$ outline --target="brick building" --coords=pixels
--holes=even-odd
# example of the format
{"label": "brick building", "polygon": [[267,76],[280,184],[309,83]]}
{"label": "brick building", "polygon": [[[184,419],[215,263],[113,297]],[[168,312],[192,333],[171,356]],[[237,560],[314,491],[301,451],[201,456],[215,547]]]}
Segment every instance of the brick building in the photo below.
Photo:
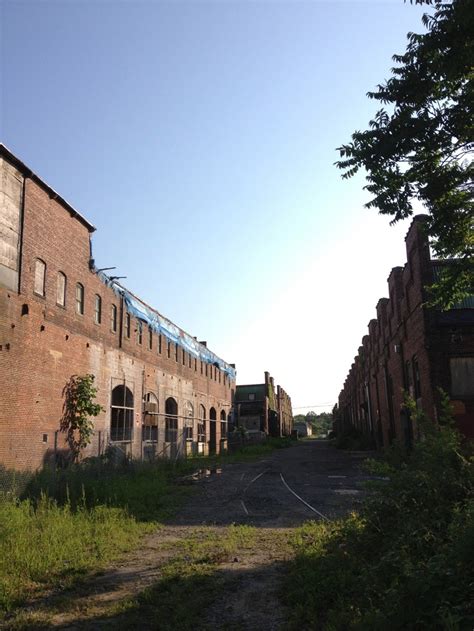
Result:
{"label": "brick building", "polygon": [[226,434],[235,388],[235,368],[209,350],[205,342],[199,342],[128,291],[122,286],[96,269],[91,254],[92,225],[58,194],[4,147],[0,144],[0,465],[13,468],[36,468],[65,448],[64,435],[59,431],[63,402],[62,389],[73,374],[94,373],[98,390],[97,402],[105,409],[94,421],[95,434],[86,455],[98,455],[110,444],[118,446],[135,458],[153,454],[176,455],[185,450],[197,452],[218,451]]}
{"label": "brick building", "polygon": [[364,336],[339,397],[335,429],[337,433],[352,426],[371,436],[377,446],[387,446],[396,438],[408,445],[417,437],[417,430],[403,404],[403,392],[409,393],[429,418],[437,419],[439,412],[439,387],[449,395],[458,427],[467,437],[474,438],[474,296],[468,298],[449,311],[430,309],[424,306],[428,299],[425,288],[435,281],[443,267],[451,262],[431,259],[428,240],[422,227],[427,216],[419,215],[414,218],[406,237],[407,262],[404,267],[393,267],[388,279],[389,297],[380,299],[377,305],[377,318],[369,322],[368,335]]}
{"label": "brick building", "polygon": [[293,420],[291,399],[279,384],[275,389],[274,380],[269,373],[265,372],[264,384],[240,385],[236,386],[235,403],[235,417],[237,426],[250,430],[258,430],[275,437],[291,435]]}

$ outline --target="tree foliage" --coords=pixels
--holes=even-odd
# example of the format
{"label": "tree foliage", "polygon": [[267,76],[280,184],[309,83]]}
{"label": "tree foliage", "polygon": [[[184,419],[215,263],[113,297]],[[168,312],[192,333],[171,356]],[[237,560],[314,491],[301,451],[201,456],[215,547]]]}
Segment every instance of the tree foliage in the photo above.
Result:
{"label": "tree foliage", "polygon": [[66,384],[63,390],[64,403],[63,404],[63,416],[61,420],[61,430],[67,434],[66,439],[73,457],[74,462],[78,460],[83,449],[91,442],[93,433],[93,421],[90,417],[97,417],[103,409],[102,406],[94,402],[97,394],[97,389],[94,385],[95,378],[93,374],[87,374],[82,376],[73,375]]}
{"label": "tree foliage", "polygon": [[424,14],[422,21],[427,31],[421,34],[409,33],[406,53],[392,57],[396,64],[389,79],[367,95],[383,105],[369,123],[369,129],[353,133],[351,142],[338,148],[341,159],[335,164],[344,171],[343,178],[350,178],[363,167],[367,171],[365,188],[372,196],[366,207],[379,209],[379,213],[390,215],[392,224],[413,214],[413,202],[418,199],[429,213],[427,229],[433,251],[438,258],[456,258],[456,265],[447,266],[439,282],[432,286],[434,304],[447,308],[470,292],[474,284],[473,265],[474,239],[474,152],[474,8],[472,0],[416,0],[417,4],[434,4],[434,14]]}

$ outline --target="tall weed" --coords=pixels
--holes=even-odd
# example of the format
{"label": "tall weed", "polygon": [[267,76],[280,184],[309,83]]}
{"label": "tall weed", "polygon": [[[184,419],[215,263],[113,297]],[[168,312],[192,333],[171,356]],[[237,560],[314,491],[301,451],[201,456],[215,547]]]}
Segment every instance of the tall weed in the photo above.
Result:
{"label": "tall weed", "polygon": [[350,629],[471,629],[474,624],[474,531],[474,469],[472,456],[450,422],[437,426],[418,417],[417,421],[421,437],[410,454],[400,455],[381,463],[373,461],[369,464],[370,470],[385,479],[370,482],[369,494],[359,513],[335,523],[310,523],[300,530],[294,544],[298,554],[288,584],[287,599],[299,603],[293,613],[292,625],[296,628],[318,628],[332,631]]}

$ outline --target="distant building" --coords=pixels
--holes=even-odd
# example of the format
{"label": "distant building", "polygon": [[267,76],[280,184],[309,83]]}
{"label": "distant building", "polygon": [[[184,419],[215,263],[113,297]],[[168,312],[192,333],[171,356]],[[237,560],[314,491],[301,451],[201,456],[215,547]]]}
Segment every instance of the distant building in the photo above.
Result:
{"label": "distant building", "polygon": [[424,227],[427,217],[420,214],[414,218],[406,237],[407,262],[404,267],[393,268],[388,279],[389,297],[380,299],[377,305],[377,318],[370,321],[368,334],[363,339],[340,394],[334,428],[337,433],[353,427],[371,436],[377,446],[387,446],[397,439],[409,446],[417,436],[417,429],[404,404],[404,392],[411,395],[419,409],[424,411],[429,418],[438,419],[440,399],[439,388],[443,389],[450,398],[455,421],[465,437],[474,438],[474,295],[467,298],[448,311],[440,311],[426,306],[429,297],[425,288],[435,282],[444,266],[452,264],[449,260],[432,260]]}
{"label": "distant building", "polygon": [[299,421],[295,423],[294,424],[293,429],[297,431],[298,435],[298,437],[307,437],[312,436],[313,432],[313,428],[311,424],[311,423],[304,421]]}
{"label": "distant building", "polygon": [[[95,229],[82,215],[8,150],[0,144],[0,465],[10,468],[35,469],[59,455],[68,456],[65,435],[59,431],[63,408],[63,388],[72,375],[94,374],[98,393],[97,401],[104,409],[95,420],[93,440],[84,455],[100,455],[109,445],[135,458],[177,457],[185,452],[203,453],[218,452],[227,435],[235,386],[235,368],[147,304],[115,280],[96,269],[91,253],[91,234]],[[148,279],[156,284],[156,273]]]}
{"label": "distant building", "polygon": [[236,386],[235,401],[235,418],[237,426],[252,431],[260,431],[274,437],[291,435],[293,419],[290,396],[278,385],[275,389],[274,380],[269,373],[265,371],[265,379],[263,384],[241,385]]}

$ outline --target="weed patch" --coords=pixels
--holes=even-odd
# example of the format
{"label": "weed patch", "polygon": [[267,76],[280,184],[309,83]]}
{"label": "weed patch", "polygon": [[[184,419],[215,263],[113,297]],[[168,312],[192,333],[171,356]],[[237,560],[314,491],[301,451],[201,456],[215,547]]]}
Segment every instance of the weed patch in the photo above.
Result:
{"label": "weed patch", "polygon": [[372,461],[370,468],[389,480],[372,482],[370,492],[360,512],[334,523],[310,523],[297,530],[294,540],[296,554],[284,597],[293,605],[291,628],[315,628],[333,631],[351,629],[472,629],[474,621],[472,591],[474,583],[474,470],[472,458],[462,450],[460,436],[449,426],[438,428],[426,423],[423,427],[424,436],[407,459],[396,465]]}

